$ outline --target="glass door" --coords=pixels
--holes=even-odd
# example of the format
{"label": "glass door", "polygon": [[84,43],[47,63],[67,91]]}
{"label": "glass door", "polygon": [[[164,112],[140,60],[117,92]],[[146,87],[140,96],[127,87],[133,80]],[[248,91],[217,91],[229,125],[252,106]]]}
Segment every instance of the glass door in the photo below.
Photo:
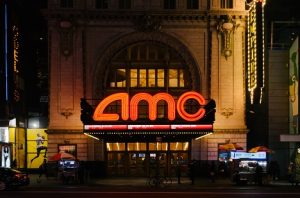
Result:
{"label": "glass door", "polygon": [[144,152],[130,152],[129,155],[129,175],[132,176],[146,176],[146,153]]}
{"label": "glass door", "polygon": [[109,175],[118,176],[124,176],[125,174],[125,161],[126,163],[125,157],[125,153],[123,152],[111,152],[107,154],[108,158],[107,163],[108,171]]}

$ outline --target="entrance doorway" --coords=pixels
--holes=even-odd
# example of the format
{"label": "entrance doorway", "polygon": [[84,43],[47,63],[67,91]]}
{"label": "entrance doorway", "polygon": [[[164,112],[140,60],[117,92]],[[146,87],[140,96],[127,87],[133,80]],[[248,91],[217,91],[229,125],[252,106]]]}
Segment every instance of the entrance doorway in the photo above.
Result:
{"label": "entrance doorway", "polygon": [[106,143],[107,169],[107,174],[111,176],[153,176],[157,174],[164,176],[176,176],[176,169],[179,165],[181,171],[182,169],[181,175],[184,175],[188,172],[187,167],[190,156],[190,142],[137,142],[135,143]]}

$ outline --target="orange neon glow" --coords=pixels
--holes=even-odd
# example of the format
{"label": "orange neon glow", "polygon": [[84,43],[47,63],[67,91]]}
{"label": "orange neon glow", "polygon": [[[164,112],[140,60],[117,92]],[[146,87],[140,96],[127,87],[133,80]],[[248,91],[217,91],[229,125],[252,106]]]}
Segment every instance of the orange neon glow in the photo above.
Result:
{"label": "orange neon glow", "polygon": [[166,93],[160,93],[156,94],[153,96],[147,93],[138,93],[131,98],[130,105],[130,119],[134,121],[138,119],[138,103],[143,100],[148,102],[149,108],[149,119],[152,120],[156,120],[157,116],[157,104],[160,100],[164,100],[168,105],[168,119],[170,120],[174,120],[176,115],[175,112],[175,102],[173,98],[170,94]]}
{"label": "orange neon glow", "polygon": [[127,120],[129,117],[129,98],[128,93],[115,93],[117,94],[113,94],[107,97],[99,103],[93,114],[93,119],[96,121],[115,121],[119,120],[119,115],[117,114],[112,114],[104,113],[105,108],[111,103],[118,100],[121,100],[121,116],[123,120]]}
{"label": "orange neon glow", "polygon": [[203,97],[203,96],[196,92],[190,91],[192,92],[187,92],[180,96],[180,97],[177,102],[177,110],[178,114],[185,120],[188,121],[196,121],[202,118],[205,114],[205,109],[203,108],[199,108],[199,110],[195,113],[194,114],[190,114],[185,111],[184,105],[187,100],[192,99],[196,100],[200,105],[205,105],[205,100]]}
{"label": "orange neon glow", "polygon": [[[153,96],[147,93],[138,93],[134,95],[131,99],[129,104],[129,97],[128,93],[119,93],[113,94],[107,97],[100,102],[96,108],[93,115],[93,119],[96,121],[115,121],[119,120],[120,116],[116,113],[112,114],[104,113],[104,111],[109,104],[117,100],[121,100],[121,116],[122,120],[128,120],[129,116],[132,121],[138,120],[138,106],[139,102],[144,100],[148,103],[149,109],[148,108],[149,115],[149,119],[153,121],[157,119],[157,106],[158,102],[162,100],[166,102],[168,106],[168,120],[174,120],[176,116],[176,107],[177,107],[177,111],[181,118],[187,121],[196,121],[202,118],[205,114],[205,109],[201,107],[196,113],[190,114],[186,112],[184,106],[187,100],[192,99],[196,100],[200,105],[205,105],[205,100],[202,95],[196,92],[191,91],[185,93],[181,95],[177,102],[177,106],[174,99],[170,94],[166,93],[158,93]],[[129,114],[130,109],[130,115]]]}

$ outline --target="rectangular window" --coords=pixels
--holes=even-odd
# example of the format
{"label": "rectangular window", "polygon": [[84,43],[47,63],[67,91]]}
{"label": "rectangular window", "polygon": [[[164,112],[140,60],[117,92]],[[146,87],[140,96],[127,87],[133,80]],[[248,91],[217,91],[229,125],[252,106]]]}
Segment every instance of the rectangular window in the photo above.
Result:
{"label": "rectangular window", "polygon": [[170,150],[175,151],[180,150],[184,150],[184,151],[188,150],[189,144],[188,142],[171,142],[170,145]]}
{"label": "rectangular window", "polygon": [[61,0],[60,3],[60,7],[63,8],[73,8],[73,0]]}
{"label": "rectangular window", "polygon": [[149,151],[161,151],[159,150],[167,151],[168,149],[168,143],[162,142],[149,142]]}
{"label": "rectangular window", "polygon": [[134,143],[128,143],[127,146],[128,151],[145,151],[146,149],[146,143],[143,143],[138,142]]}
{"label": "rectangular window", "polygon": [[187,9],[199,9],[199,0],[187,0]]}
{"label": "rectangular window", "polygon": [[178,87],[178,70],[176,69],[169,69],[169,87]]}
{"label": "rectangular window", "polygon": [[164,83],[165,85],[164,80],[164,69],[158,69],[157,72],[157,86],[160,87],[164,87],[165,86]]}
{"label": "rectangular window", "polygon": [[96,0],[95,5],[96,8],[99,9],[107,9],[108,7],[108,0]]}
{"label": "rectangular window", "polygon": [[116,75],[116,81],[117,87],[126,87],[126,70],[124,69],[118,69]]}
{"label": "rectangular window", "polygon": [[108,151],[125,151],[125,143],[106,143],[107,152]]}
{"label": "rectangular window", "polygon": [[139,72],[139,87],[146,87],[147,83],[147,80],[146,69],[140,69]]}
{"label": "rectangular window", "polygon": [[179,75],[179,87],[184,87],[185,86],[184,79],[184,71],[185,70],[181,69],[178,71],[180,72]]}
{"label": "rectangular window", "polygon": [[156,76],[155,71],[155,69],[149,69],[148,72],[148,87],[155,87],[156,86],[155,81]]}
{"label": "rectangular window", "polygon": [[130,9],[131,7],[131,0],[119,0],[119,8],[122,9]]}
{"label": "rectangular window", "polygon": [[176,9],[176,0],[164,0],[164,9]]}
{"label": "rectangular window", "polygon": [[221,8],[226,9],[232,9],[233,7],[233,0],[220,0]]}
{"label": "rectangular window", "polygon": [[137,71],[138,73],[137,69],[130,69],[130,87],[137,87]]}

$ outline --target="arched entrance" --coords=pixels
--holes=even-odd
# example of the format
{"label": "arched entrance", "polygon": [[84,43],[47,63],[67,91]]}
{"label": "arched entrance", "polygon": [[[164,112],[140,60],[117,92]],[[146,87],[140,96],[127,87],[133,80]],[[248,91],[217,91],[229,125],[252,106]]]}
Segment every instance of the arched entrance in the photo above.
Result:
{"label": "arched entrance", "polygon": [[[151,33],[134,33],[124,36],[108,46],[105,51],[102,52],[94,69],[95,72],[93,98],[101,98],[108,95],[119,92],[126,92],[130,95],[140,92],[146,92],[152,94],[160,92],[166,92],[172,95],[175,99],[183,93],[192,90],[201,91],[200,74],[199,68],[191,54],[183,44],[174,38],[165,34],[158,32]],[[155,175],[158,171],[160,175],[175,176],[177,166],[181,166],[183,176],[187,171],[187,166],[190,159],[191,143],[191,138],[187,137],[177,140],[171,139],[162,142],[159,138],[155,141],[139,136],[139,138],[124,139],[117,140],[108,138],[104,140],[105,144],[105,154],[107,163],[108,175],[115,175],[144,176]],[[147,124],[148,103],[142,100],[139,104],[138,119],[145,119],[145,124]],[[167,105],[165,101],[159,101],[157,115],[159,119],[163,119],[167,117]],[[120,103],[117,101],[110,104],[106,112],[120,112]],[[195,112],[194,101],[189,101],[191,107],[188,111]]]}

